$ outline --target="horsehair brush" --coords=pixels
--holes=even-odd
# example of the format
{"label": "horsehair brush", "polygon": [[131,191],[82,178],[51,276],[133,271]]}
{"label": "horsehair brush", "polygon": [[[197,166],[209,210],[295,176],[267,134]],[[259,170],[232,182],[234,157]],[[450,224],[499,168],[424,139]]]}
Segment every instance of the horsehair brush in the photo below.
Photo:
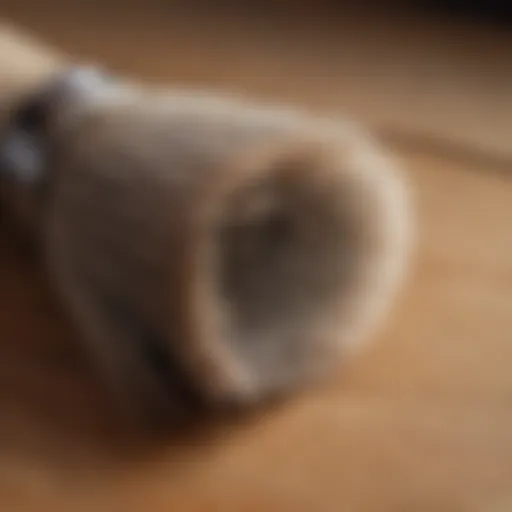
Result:
{"label": "horsehair brush", "polygon": [[[368,340],[391,305],[404,275],[410,244],[410,210],[407,189],[389,157],[363,129],[348,123],[315,117],[298,110],[254,104],[241,98],[190,91],[162,90],[106,77],[94,68],[63,67],[11,107],[3,132],[1,175],[4,207],[20,228],[31,235],[58,296],[76,324],[80,337],[119,403],[142,414],[157,410],[174,413],[190,406],[250,405],[283,395],[332,373],[342,360]],[[30,64],[32,47],[25,58]]]}

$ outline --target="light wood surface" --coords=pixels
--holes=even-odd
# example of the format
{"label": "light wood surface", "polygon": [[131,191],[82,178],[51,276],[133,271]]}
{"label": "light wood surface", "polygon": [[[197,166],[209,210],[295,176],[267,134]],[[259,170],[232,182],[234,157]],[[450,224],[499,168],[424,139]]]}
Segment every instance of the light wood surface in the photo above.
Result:
{"label": "light wood surface", "polygon": [[[399,150],[408,177],[415,190],[420,230],[416,264],[406,292],[374,346],[333,383],[281,406],[236,423],[226,420],[194,434],[136,443],[126,437],[110,416],[99,389],[86,372],[73,347],[72,335],[37,271],[3,235],[0,242],[0,511],[214,511],[509,512],[512,508],[512,177],[505,172],[496,173],[485,159],[473,162],[421,144],[409,148],[402,138]],[[417,22],[417,18],[341,16],[321,28],[280,20],[262,26],[257,16],[233,19],[197,10],[193,16],[153,0],[138,9],[129,5],[124,9],[68,6],[57,9],[26,1],[1,3],[0,15],[35,30],[37,34],[71,52],[110,63],[117,69],[151,80],[227,88],[329,111],[348,111],[363,116],[390,133],[435,135],[440,141],[483,146],[485,154],[507,157],[512,150],[512,93],[511,36],[469,27]]]}

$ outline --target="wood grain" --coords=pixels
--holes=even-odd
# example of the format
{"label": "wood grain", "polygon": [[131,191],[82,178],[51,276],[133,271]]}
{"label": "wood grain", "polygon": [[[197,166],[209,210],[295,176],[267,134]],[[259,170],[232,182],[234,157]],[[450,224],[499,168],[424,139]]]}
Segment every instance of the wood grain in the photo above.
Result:
{"label": "wood grain", "polygon": [[[416,265],[406,292],[373,348],[330,385],[242,421],[222,421],[192,434],[140,441],[126,435],[110,414],[99,388],[76,351],[71,332],[39,273],[3,233],[0,242],[0,510],[113,511],[278,511],[503,512],[512,510],[512,317],[512,177],[490,172],[483,161],[472,164],[402,146],[400,152],[406,173],[415,190],[420,229]],[[239,16],[236,23],[194,15],[153,0],[127,9],[84,7],[80,13],[68,8],[39,7],[26,1],[1,4],[0,14],[23,24],[64,49],[111,63],[114,67],[150,80],[230,88],[326,110],[349,110],[388,127],[393,120],[402,130],[427,131],[446,140],[483,143],[490,152],[510,152],[512,89],[508,87],[511,67],[502,59],[512,46],[507,35],[489,33],[482,29],[426,23],[416,30],[402,18],[340,20],[350,31],[324,30],[296,22],[277,34]],[[380,51],[394,65],[384,71],[378,65]],[[406,46],[402,38],[415,36]]]}

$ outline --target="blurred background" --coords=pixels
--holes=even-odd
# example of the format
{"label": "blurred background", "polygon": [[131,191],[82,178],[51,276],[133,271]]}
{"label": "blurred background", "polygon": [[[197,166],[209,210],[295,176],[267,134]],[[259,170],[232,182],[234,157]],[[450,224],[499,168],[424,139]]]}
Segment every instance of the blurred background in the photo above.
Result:
{"label": "blurred background", "polygon": [[512,230],[512,42],[511,7],[504,1],[349,2],[325,0],[295,2],[138,0],[1,0],[0,16],[79,59],[103,64],[117,72],[160,84],[241,92],[253,98],[299,105],[320,113],[353,116],[369,124],[396,153],[413,188],[419,225],[417,259],[405,299],[400,302],[374,347],[333,385],[250,421],[242,427],[220,426],[208,441],[161,440],[150,447],[123,443],[122,428],[111,421],[101,394],[76,359],[65,323],[38,273],[0,236],[0,510],[41,511],[236,511],[507,512],[512,510]]}
{"label": "blurred background", "polygon": [[432,1],[402,2],[307,0],[296,2],[246,1],[168,0],[126,1],[112,0],[81,2],[74,0],[3,0],[0,15],[30,28],[36,34],[84,59],[101,61],[115,70],[150,80],[177,85],[230,89],[260,97],[301,103],[314,108],[362,116],[379,125],[419,130],[424,134],[449,137],[501,152],[508,143],[501,138],[510,128],[511,111],[509,91],[512,80],[512,71],[509,61],[512,35],[506,19],[512,9],[504,1]]}

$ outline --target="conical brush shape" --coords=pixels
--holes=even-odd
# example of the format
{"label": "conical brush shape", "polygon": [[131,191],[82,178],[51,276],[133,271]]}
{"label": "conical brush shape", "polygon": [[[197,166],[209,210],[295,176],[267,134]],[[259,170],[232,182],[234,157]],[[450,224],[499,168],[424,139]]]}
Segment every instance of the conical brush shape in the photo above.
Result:
{"label": "conical brush shape", "polygon": [[297,111],[253,104],[240,99],[200,93],[156,90],[106,79],[77,69],[64,76],[52,93],[41,96],[46,118],[40,133],[47,150],[44,162],[45,187],[36,227],[44,261],[57,291],[76,322],[83,340],[120,399],[168,411],[192,402],[211,405],[256,403],[306,384],[337,368],[339,361],[363,343],[391,303],[401,279],[408,255],[410,214],[406,190],[393,165],[367,134],[352,125],[319,119]]}

